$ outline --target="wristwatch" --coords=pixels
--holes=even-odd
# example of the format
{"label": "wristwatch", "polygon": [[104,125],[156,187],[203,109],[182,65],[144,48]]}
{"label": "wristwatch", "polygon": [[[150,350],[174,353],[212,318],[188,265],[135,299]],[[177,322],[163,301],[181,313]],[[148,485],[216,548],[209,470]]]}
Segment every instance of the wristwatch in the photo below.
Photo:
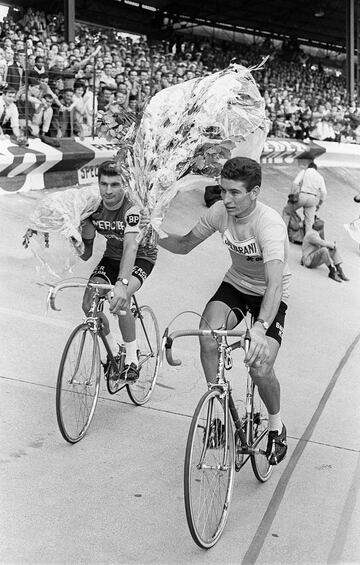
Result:
{"label": "wristwatch", "polygon": [[128,286],[129,282],[128,279],[120,277],[117,278],[117,283],[118,281],[122,283],[123,285]]}
{"label": "wristwatch", "polygon": [[263,327],[265,331],[266,332],[269,328],[269,324],[264,320],[260,318],[257,318],[255,322],[255,323],[259,322]]}

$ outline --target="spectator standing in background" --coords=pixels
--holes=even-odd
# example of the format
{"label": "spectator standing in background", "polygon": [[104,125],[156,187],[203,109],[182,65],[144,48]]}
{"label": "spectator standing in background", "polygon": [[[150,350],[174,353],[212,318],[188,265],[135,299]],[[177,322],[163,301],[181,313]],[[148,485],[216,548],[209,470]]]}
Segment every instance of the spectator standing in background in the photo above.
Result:
{"label": "spectator standing in background", "polygon": [[6,81],[9,87],[13,87],[17,92],[23,86],[25,77],[25,70],[24,72],[25,64],[25,55],[23,51],[19,51],[14,54],[14,63],[9,66],[7,72]]}
{"label": "spectator standing in background", "polygon": [[39,109],[41,105],[41,93],[39,80],[36,77],[28,76],[28,96],[25,95],[25,87],[21,88],[18,94],[19,121],[22,128],[26,129],[26,113],[28,118],[28,131],[25,132],[26,135],[33,135],[37,136],[38,129],[37,127],[33,128],[33,119],[34,115]]}
{"label": "spectator standing in background", "polygon": [[32,121],[32,134],[37,137],[48,136],[53,115],[53,111],[52,106],[53,99],[52,95],[49,93],[44,95],[34,113]]}
{"label": "spectator standing in background", "polygon": [[327,193],[324,179],[321,174],[317,171],[317,165],[313,162],[308,165],[307,169],[300,171],[296,177],[293,183],[295,189],[291,192],[298,192],[299,197],[298,202],[286,205],[283,211],[283,218],[287,226],[288,225],[292,211],[295,211],[300,208],[303,207],[305,233],[312,229],[314,222],[316,212],[322,204],[326,197]]}
{"label": "spectator standing in background", "polygon": [[16,96],[16,91],[14,87],[8,87],[10,86],[4,88],[3,94],[0,97],[0,134],[13,134],[16,138],[20,138],[19,119],[19,114],[18,109],[15,102]]}
{"label": "spectator standing in background", "polygon": [[114,98],[113,89],[107,86],[103,86],[101,89],[100,94],[97,101],[98,109],[100,111],[104,111],[108,108],[109,104],[113,102]]}
{"label": "spectator standing in background", "polygon": [[32,71],[35,77],[36,75],[39,80],[42,76],[47,75],[46,70],[44,64],[44,58],[41,56],[36,56],[35,59],[35,64],[32,70]]}
{"label": "spectator standing in background", "polygon": [[5,84],[5,80],[7,73],[7,67],[8,69],[7,61],[6,61],[4,49],[0,48],[0,87]]}
{"label": "spectator standing in background", "polygon": [[103,71],[100,77],[100,82],[104,83],[104,86],[107,86],[113,89],[116,89],[117,85],[115,78],[113,76],[113,67],[111,63],[105,63]]}
{"label": "spectator standing in background", "polygon": [[58,137],[68,138],[74,136],[74,112],[73,101],[74,93],[72,89],[66,89],[63,91],[63,95],[61,99],[62,106],[59,111],[58,115],[59,125]]}

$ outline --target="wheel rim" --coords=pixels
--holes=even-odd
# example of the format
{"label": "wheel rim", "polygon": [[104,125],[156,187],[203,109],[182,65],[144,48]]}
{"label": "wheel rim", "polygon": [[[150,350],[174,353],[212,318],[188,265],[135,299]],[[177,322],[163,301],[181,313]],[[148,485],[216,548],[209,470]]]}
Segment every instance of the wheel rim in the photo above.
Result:
{"label": "wheel rim", "polygon": [[[139,365],[139,378],[133,383],[129,385],[129,394],[135,403],[142,404],[148,400],[154,387],[159,368],[160,361],[159,356],[160,339],[158,327],[156,319],[151,309],[147,305],[140,308],[141,311],[143,326],[140,319],[136,317],[136,335],[138,351]],[[144,331],[145,326],[147,338]]]}
{"label": "wheel rim", "polygon": [[[266,452],[267,444],[268,415],[266,408],[259,395],[257,387],[255,386],[253,396],[253,434],[252,441],[255,448]],[[260,481],[266,481],[270,476],[272,472],[272,467],[269,463],[265,455],[259,454],[255,454],[252,458],[253,467],[255,474]]]}
{"label": "wheel rim", "polygon": [[[224,436],[221,440],[218,431],[224,424],[224,410],[218,398],[214,395],[207,398],[200,408],[195,421],[194,420],[189,433],[185,473],[185,495],[187,515],[190,530],[195,541],[202,547],[208,548],[215,544],[223,531],[229,513],[234,473],[234,440],[231,422],[228,427],[229,431],[226,449]],[[204,444],[206,433],[208,436],[207,444],[213,447],[204,451]],[[209,420],[212,424],[212,429],[210,433],[206,432],[206,424]],[[227,450],[224,469],[224,459],[225,449]]]}
{"label": "wheel rim", "polygon": [[83,326],[77,329],[69,340],[61,362],[59,373],[57,391],[57,413],[60,430],[64,437],[71,442],[79,441],[85,434],[93,417],[99,392],[100,380],[100,360],[97,340],[87,327]]}

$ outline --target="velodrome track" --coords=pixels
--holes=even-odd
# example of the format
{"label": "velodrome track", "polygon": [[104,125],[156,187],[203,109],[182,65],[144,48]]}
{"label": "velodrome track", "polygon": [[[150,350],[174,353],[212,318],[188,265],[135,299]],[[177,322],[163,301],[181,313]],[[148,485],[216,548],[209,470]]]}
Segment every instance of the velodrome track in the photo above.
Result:
{"label": "velodrome track", "polygon": [[[325,266],[312,272],[299,265],[300,247],[291,245],[289,261],[293,275],[283,346],[275,369],[282,384],[282,413],[288,429],[289,452],[286,461],[274,471],[271,481],[261,486],[253,476],[250,465],[236,475],[232,507],[225,533],[216,547],[206,553],[195,546],[187,529],[183,501],[182,474],[185,445],[191,415],[205,387],[200,367],[197,341],[190,338],[177,342],[174,353],[184,361],[180,368],[163,365],[154,395],[144,408],[135,408],[124,393],[110,398],[104,382],[96,414],[86,439],[73,447],[64,442],[57,429],[55,410],[55,385],[61,351],[71,328],[81,319],[81,291],[72,290],[59,296],[63,310],[44,317],[46,289],[38,286],[34,260],[20,245],[28,214],[43,192],[1,195],[1,282],[0,305],[2,332],[2,352],[0,357],[1,429],[0,487],[1,491],[0,564],[167,564],[204,563],[315,564],[360,562],[360,506],[359,502],[360,466],[360,322],[360,255],[356,244],[347,235],[342,225],[360,215],[360,206],[352,201],[360,185],[360,171],[323,168],[329,195],[321,211],[327,238],[336,240],[344,259],[344,269],[351,282],[339,284],[328,279]],[[156,269],[138,297],[153,306],[162,330],[180,310],[201,310],[218,285],[230,260],[216,235],[187,256],[174,256],[161,249]],[[196,190],[178,196],[170,208],[166,222],[168,229],[185,233],[205,209],[200,191]],[[296,166],[265,167],[261,199],[281,212]],[[75,275],[87,276],[102,250],[99,240],[95,259],[77,266]],[[197,326],[197,319],[189,315],[173,327]],[[233,368],[232,381],[236,395],[243,385]]]}

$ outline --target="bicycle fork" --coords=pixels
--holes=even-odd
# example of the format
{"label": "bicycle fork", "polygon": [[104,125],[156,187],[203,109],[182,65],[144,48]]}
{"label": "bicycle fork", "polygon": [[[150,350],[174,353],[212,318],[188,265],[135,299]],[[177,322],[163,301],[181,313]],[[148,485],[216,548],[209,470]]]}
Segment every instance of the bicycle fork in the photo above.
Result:
{"label": "bicycle fork", "polygon": [[[220,397],[223,402],[224,415],[224,449],[222,462],[218,465],[209,465],[204,463],[205,455],[208,449],[213,417],[213,404],[218,399],[214,396],[208,404],[204,438],[202,451],[197,468],[203,470],[216,470],[225,471],[229,470],[228,459],[229,439],[228,428],[231,424],[229,414],[229,398],[228,391],[226,389]],[[220,435],[220,441],[223,441],[222,434]]]}

